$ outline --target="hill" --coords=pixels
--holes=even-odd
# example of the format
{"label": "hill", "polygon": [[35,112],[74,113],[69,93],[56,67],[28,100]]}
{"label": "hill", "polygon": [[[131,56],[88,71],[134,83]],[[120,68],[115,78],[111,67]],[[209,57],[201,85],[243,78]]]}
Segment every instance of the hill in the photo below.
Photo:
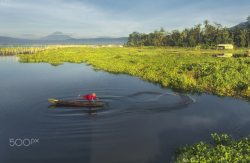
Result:
{"label": "hill", "polygon": [[111,38],[107,37],[93,38],[87,38],[77,39],[70,36],[61,32],[55,32],[47,36],[43,37],[39,39],[26,39],[14,38],[10,37],[0,36],[0,45],[41,45],[60,44],[98,44],[124,44],[126,43],[128,39],[127,37]]}
{"label": "hill", "polygon": [[243,22],[237,25],[232,27],[231,29],[239,28],[240,29],[250,29],[250,17],[249,15],[246,22]]}
{"label": "hill", "polygon": [[58,40],[56,41],[63,40],[67,40],[74,39],[68,35],[64,34],[61,32],[55,32],[47,36],[40,39],[41,40]]}

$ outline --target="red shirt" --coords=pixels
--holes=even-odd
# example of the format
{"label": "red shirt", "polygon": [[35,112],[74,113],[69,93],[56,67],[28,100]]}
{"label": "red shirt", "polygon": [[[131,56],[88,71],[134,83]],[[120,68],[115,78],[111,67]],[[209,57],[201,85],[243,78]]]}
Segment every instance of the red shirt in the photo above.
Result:
{"label": "red shirt", "polygon": [[96,97],[96,96],[91,95],[93,94],[88,94],[90,95],[86,95],[82,96],[84,100],[85,99],[91,101],[97,98]]}

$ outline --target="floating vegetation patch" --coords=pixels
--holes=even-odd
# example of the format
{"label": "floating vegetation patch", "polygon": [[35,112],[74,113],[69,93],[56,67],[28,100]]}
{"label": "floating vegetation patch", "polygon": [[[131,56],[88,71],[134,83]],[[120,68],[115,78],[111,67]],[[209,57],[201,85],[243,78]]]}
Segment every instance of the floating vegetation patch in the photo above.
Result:
{"label": "floating vegetation patch", "polygon": [[216,134],[216,133],[211,135],[212,137],[213,142],[212,143],[200,142],[194,145],[188,145],[178,150],[177,153],[175,162],[179,163],[200,162],[250,162],[250,141],[249,137],[248,137],[238,140],[233,139],[232,137],[226,134]]}
{"label": "floating vegetation patch", "polygon": [[[212,55],[221,52],[217,50],[197,50],[190,48],[170,48],[140,47],[134,48],[130,47],[118,48],[115,47],[111,48],[106,47],[102,48],[82,47],[72,47],[68,48],[50,49],[30,55],[18,55],[21,62],[45,62],[55,64],[66,62],[77,63],[81,63],[85,62],[94,66],[95,69],[99,69],[117,74],[121,73],[140,77],[141,79],[160,84],[165,87],[187,92],[202,92],[215,94],[221,96],[230,96],[250,99],[250,65],[249,67],[250,57],[242,57],[236,58],[232,57],[226,58],[220,58],[212,57]],[[232,52],[236,54],[244,54],[245,50],[238,49]],[[238,85],[243,82],[244,87]]]}

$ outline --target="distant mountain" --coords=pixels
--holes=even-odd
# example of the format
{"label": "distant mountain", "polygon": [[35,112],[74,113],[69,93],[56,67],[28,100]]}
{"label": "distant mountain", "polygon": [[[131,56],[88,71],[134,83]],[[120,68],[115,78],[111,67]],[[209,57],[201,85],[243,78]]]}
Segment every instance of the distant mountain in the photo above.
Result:
{"label": "distant mountain", "polygon": [[45,37],[43,37],[39,39],[23,39],[8,37],[0,36],[0,45],[35,45],[33,44],[40,45],[60,44],[92,44],[96,45],[101,44],[124,44],[126,43],[128,39],[127,37],[113,38],[104,37],[98,38],[89,38],[77,39],[73,38],[68,35],[64,34],[61,32],[55,32]]}
{"label": "distant mountain", "polygon": [[14,38],[10,37],[0,36],[0,43],[1,45],[16,44],[23,44],[24,43],[25,44],[29,42],[31,40],[25,39]]}
{"label": "distant mountain", "polygon": [[243,22],[230,28],[231,29],[239,28],[242,29],[246,29],[250,27],[250,21],[245,21],[247,22]]}
{"label": "distant mountain", "polygon": [[[103,37],[101,38],[89,38],[81,39],[77,39],[73,40],[77,43],[90,44],[122,44],[122,45],[126,43],[127,43],[128,39],[127,37],[113,38],[109,38]],[[73,41],[72,39],[71,41]]]}
{"label": "distant mountain", "polygon": [[64,34],[61,32],[55,32],[47,36],[40,39],[41,40],[55,40],[59,41],[63,40],[67,40],[74,39],[68,35]]}

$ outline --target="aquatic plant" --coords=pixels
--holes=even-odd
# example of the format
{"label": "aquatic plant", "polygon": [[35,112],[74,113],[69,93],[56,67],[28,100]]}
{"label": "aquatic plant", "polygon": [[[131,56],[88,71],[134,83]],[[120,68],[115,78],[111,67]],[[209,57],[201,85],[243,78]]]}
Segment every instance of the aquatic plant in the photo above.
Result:
{"label": "aquatic plant", "polygon": [[224,134],[218,134],[216,133],[211,135],[213,141],[212,143],[200,142],[194,145],[187,145],[177,150],[175,162],[180,163],[201,162],[250,162],[250,141],[249,137],[248,137],[238,140],[233,139],[230,135]]}
{"label": "aquatic plant", "polygon": [[33,54],[43,50],[45,50],[48,48],[44,47],[1,47],[0,50],[0,56],[7,56],[21,54]]}
{"label": "aquatic plant", "polygon": [[[116,47],[112,48],[104,47],[72,47],[68,48],[50,49],[30,55],[18,55],[20,58],[20,62],[47,62],[52,64],[56,64],[65,62],[80,63],[85,62],[94,66],[94,68],[114,73],[123,73],[140,77],[145,80],[160,84],[164,87],[168,87],[182,91],[193,92],[200,92],[211,93],[222,96],[227,96],[240,97],[250,99],[250,57],[226,58],[219,58],[213,57],[213,54],[218,54],[219,50],[196,50],[193,48],[153,47],[128,47],[120,48]],[[238,54],[242,54],[245,53],[245,49],[239,49],[230,52]]]}
{"label": "aquatic plant", "polygon": [[49,45],[47,46],[18,46],[14,47],[16,46],[10,47],[0,47],[0,56],[8,56],[20,54],[32,54],[42,51],[50,49],[58,49],[62,48],[77,47],[85,47],[88,45]]}

